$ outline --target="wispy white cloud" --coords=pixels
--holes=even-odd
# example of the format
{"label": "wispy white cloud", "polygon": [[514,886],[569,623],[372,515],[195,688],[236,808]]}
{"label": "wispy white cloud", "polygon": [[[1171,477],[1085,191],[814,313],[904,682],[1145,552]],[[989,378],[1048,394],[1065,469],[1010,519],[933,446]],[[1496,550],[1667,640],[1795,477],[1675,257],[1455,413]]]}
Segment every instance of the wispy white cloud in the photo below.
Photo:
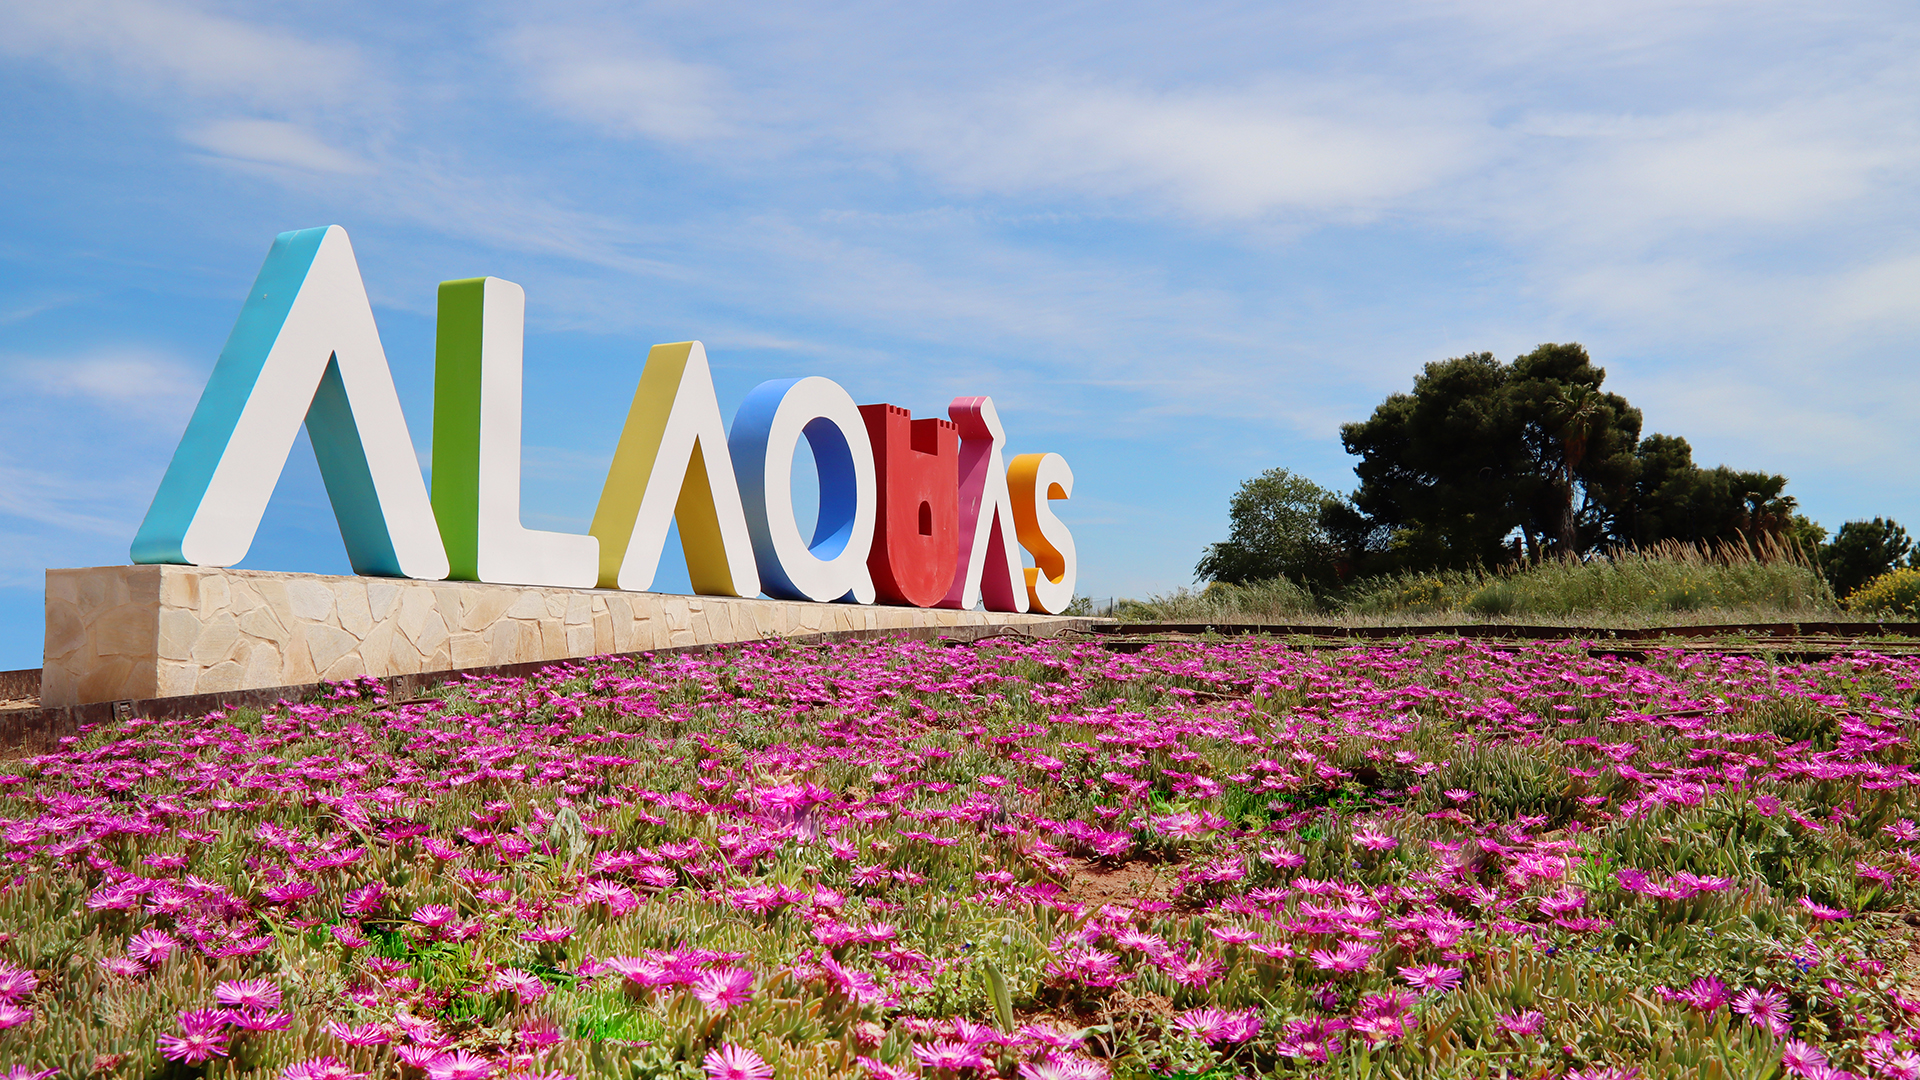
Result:
{"label": "wispy white cloud", "polygon": [[46,397],[79,399],[117,411],[171,420],[182,416],[198,397],[204,378],[204,369],[198,370],[168,353],[143,347],[108,348],[69,356],[0,357],[0,369],[5,371],[18,399],[30,394]]}
{"label": "wispy white cloud", "polygon": [[90,480],[67,473],[37,468],[9,458],[0,458],[0,514],[40,524],[97,536],[122,537],[129,535],[127,520],[101,512],[99,495]]}
{"label": "wispy white cloud", "polygon": [[1558,115],[1530,117],[1515,130],[1532,138],[1514,168],[1519,177],[1536,184],[1536,197],[1505,204],[1519,225],[1593,243],[1646,243],[1727,228],[1800,231],[1813,228],[1861,200],[1907,186],[1920,154],[1913,141],[1920,115],[1913,104],[1853,97],[1721,111],[1681,111],[1649,116]]}
{"label": "wispy white cloud", "polygon": [[77,302],[81,298],[74,295],[42,295],[37,297],[17,300],[0,308],[0,325],[25,322],[45,312],[52,311]]}
{"label": "wispy white cloud", "polygon": [[318,173],[361,174],[375,171],[369,162],[329,145],[305,126],[285,121],[258,119],[228,119],[194,126],[182,134],[186,142],[217,156],[242,161]]}
{"label": "wispy white cloud", "polygon": [[12,0],[0,7],[0,52],[48,59],[95,81],[157,83],[198,96],[229,97],[284,107],[303,107],[365,93],[372,77],[357,49],[209,11],[195,5],[154,0]]}
{"label": "wispy white cloud", "polygon": [[656,46],[643,45],[635,38],[601,28],[550,26],[526,26],[505,36],[500,49],[517,65],[533,92],[543,103],[570,117],[600,125],[622,135],[635,135],[672,142],[707,140],[732,135],[737,129],[729,110],[727,80],[719,68],[677,60]]}
{"label": "wispy white cloud", "polygon": [[878,145],[906,153],[948,186],[966,191],[1021,195],[1044,193],[1116,198],[1142,197],[1211,219],[1256,217],[1277,211],[1301,210],[1338,215],[1377,210],[1478,164],[1490,148],[1486,128],[1469,103],[1447,94],[1410,94],[1371,86],[1299,80],[1266,80],[1242,89],[1160,91],[1091,79],[1014,83],[983,94],[918,99],[880,110],[870,135]]}
{"label": "wispy white cloud", "polygon": [[1895,255],[1866,263],[1818,285],[1823,304],[1842,324],[1910,331],[1920,326],[1920,252]]}

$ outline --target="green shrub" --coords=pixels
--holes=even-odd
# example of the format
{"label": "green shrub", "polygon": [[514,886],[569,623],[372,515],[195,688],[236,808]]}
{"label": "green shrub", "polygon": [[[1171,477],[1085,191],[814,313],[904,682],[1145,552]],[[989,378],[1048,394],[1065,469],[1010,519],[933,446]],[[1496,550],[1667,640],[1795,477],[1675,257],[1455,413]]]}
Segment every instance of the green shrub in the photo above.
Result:
{"label": "green shrub", "polygon": [[1862,613],[1920,617],[1920,567],[1907,567],[1888,572],[1872,579],[1849,594],[1843,603],[1849,610]]}

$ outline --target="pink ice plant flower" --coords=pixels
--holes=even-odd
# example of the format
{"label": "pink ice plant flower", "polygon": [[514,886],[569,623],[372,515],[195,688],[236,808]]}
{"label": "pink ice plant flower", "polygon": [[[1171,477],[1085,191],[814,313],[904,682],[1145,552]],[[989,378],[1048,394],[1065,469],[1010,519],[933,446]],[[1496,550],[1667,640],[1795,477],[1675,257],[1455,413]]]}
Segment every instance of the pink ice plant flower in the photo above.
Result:
{"label": "pink ice plant flower", "polygon": [[754,977],[753,972],[737,967],[725,967],[702,972],[694,981],[691,988],[693,995],[711,1011],[725,1011],[745,1003],[752,997]]}
{"label": "pink ice plant flower", "polygon": [[368,1074],[353,1071],[350,1066],[330,1056],[305,1060],[283,1067],[279,1074],[279,1080],[367,1080]]}
{"label": "pink ice plant flower", "polygon": [[458,1050],[440,1054],[425,1063],[424,1068],[429,1080],[486,1080],[494,1074],[495,1066],[486,1059],[464,1050]]}
{"label": "pink ice plant flower", "polygon": [[770,1080],[774,1071],[757,1052],[731,1043],[725,1043],[708,1051],[702,1063],[709,1080]]}
{"label": "pink ice plant flower", "polygon": [[1732,1003],[1732,1012],[1747,1017],[1752,1024],[1765,1028],[1774,1035],[1783,1035],[1791,1030],[1791,1013],[1786,995],[1776,988],[1763,991],[1747,988],[1735,996]]}
{"label": "pink ice plant flower", "polygon": [[447,905],[431,904],[417,907],[411,914],[411,920],[430,929],[442,929],[455,921],[455,911]]}
{"label": "pink ice plant flower", "polygon": [[1419,991],[1445,993],[1459,984],[1465,975],[1460,969],[1436,964],[1403,966],[1398,973],[1412,988]]}
{"label": "pink ice plant flower", "polygon": [[39,977],[33,970],[16,967],[10,964],[0,963],[0,1002],[12,1004],[31,996],[39,988]]}
{"label": "pink ice plant flower", "polygon": [[179,946],[179,942],[170,935],[156,929],[147,929],[135,934],[129,941],[127,950],[130,957],[146,965],[155,966],[165,962]]}
{"label": "pink ice plant flower", "polygon": [[228,1053],[226,1033],[227,1016],[215,1010],[190,1010],[179,1014],[179,1033],[160,1034],[157,1038],[158,1048],[162,1056],[169,1060],[191,1065],[201,1064],[215,1057],[225,1057]]}
{"label": "pink ice plant flower", "polygon": [[262,978],[222,981],[215,987],[215,1000],[223,1005],[246,1009],[271,1009],[279,1006],[282,997],[280,988],[270,980]]}
{"label": "pink ice plant flower", "polygon": [[1835,921],[1850,918],[1851,912],[1846,909],[1820,904],[1807,896],[1803,896],[1798,899],[1798,904],[1809,912],[1816,920],[1827,921]]}
{"label": "pink ice plant flower", "polygon": [[535,974],[516,968],[506,968],[494,973],[488,984],[492,990],[509,992],[522,1002],[534,1001],[547,995],[549,991],[548,985]]}

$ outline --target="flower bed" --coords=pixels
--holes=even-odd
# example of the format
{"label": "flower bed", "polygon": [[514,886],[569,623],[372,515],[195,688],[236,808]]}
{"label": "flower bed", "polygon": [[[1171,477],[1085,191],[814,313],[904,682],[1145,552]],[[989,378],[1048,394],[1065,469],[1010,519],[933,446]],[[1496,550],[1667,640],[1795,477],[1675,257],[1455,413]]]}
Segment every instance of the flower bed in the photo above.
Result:
{"label": "flower bed", "polygon": [[8,882],[0,896],[0,1061],[20,1077],[261,1076],[294,1080],[646,1077],[1415,1075],[1920,1077],[1908,924],[1920,854],[1912,744],[1920,661],[1859,653],[1811,666],[1675,651],[1631,663],[1567,647],[1500,649],[1437,640],[1323,652],[1246,638],[1116,655],[1091,644],[752,646],[647,661],[562,664],[533,679],[470,679],[434,702],[389,703],[375,687],[340,686],[328,701],[177,721],[119,723],[0,770]]}

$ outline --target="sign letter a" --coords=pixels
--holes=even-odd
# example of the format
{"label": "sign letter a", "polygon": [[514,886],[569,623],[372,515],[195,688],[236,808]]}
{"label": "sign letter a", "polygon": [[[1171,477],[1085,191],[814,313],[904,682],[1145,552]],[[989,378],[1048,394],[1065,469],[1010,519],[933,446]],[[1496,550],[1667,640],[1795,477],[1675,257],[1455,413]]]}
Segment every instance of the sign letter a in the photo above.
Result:
{"label": "sign letter a", "polygon": [[728,442],[703,345],[696,341],[653,346],[645,363],[589,532],[599,540],[599,586],[644,592],[652,584],[670,524],[677,520],[691,585],[697,594],[750,597],[760,594],[760,582]]}
{"label": "sign letter a", "polygon": [[359,574],[438,580],[447,576],[448,564],[352,248],[343,228],[332,226],[280,234],[276,238],[132,545],[133,562],[229,566],[245,557],[303,418],[353,568]]}
{"label": "sign letter a", "polygon": [[968,610],[979,601],[990,611],[1027,612],[1029,603],[1016,535],[1016,522],[1003,454],[1005,432],[990,397],[963,397],[953,399],[948,413],[959,430],[959,545],[956,574],[949,591],[938,607]]}

